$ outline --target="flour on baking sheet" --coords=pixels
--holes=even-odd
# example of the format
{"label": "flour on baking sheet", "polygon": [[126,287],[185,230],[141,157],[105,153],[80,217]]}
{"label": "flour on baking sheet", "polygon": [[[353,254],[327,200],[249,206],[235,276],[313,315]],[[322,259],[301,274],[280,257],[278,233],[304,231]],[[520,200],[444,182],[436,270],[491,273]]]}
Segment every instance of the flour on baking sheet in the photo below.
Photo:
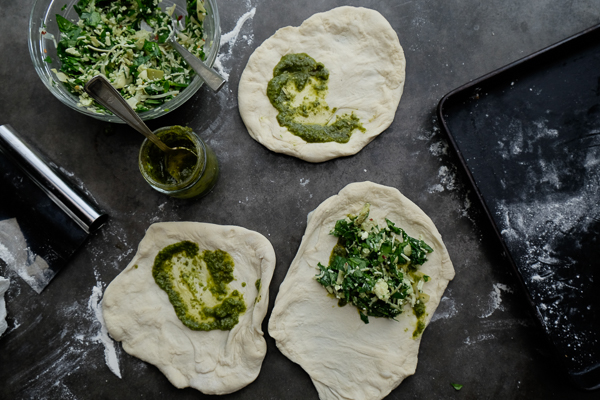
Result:
{"label": "flour on baking sheet", "polygon": [[[591,311],[591,304],[575,310],[571,304],[585,304],[589,299],[585,293],[592,290],[590,278],[572,271],[587,268],[584,264],[597,261],[579,260],[579,256],[598,246],[597,240],[600,230],[600,131],[596,128],[580,133],[576,140],[560,142],[560,131],[547,126],[547,121],[541,119],[525,126],[521,121],[511,121],[505,137],[498,141],[496,148],[502,158],[514,163],[523,154],[535,154],[534,161],[519,164],[524,183],[520,199],[501,200],[495,209],[496,219],[503,238],[514,257],[526,285],[533,298],[546,329],[572,348],[579,349],[585,344],[597,343],[600,338],[597,332],[579,327],[585,313]],[[574,362],[584,364],[587,359],[596,355],[580,352]],[[543,153],[542,146],[549,147],[562,157],[551,157]]]}

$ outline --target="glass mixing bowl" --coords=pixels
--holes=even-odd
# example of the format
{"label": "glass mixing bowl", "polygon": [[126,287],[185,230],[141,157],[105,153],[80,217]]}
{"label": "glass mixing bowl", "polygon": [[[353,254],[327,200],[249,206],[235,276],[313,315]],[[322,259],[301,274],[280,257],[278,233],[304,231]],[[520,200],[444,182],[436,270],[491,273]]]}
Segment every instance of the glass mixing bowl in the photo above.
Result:
{"label": "glass mixing bowl", "polygon": [[[42,36],[42,30],[54,36],[57,43],[60,39],[60,33],[56,21],[56,13],[72,21],[77,21],[79,17],[73,7],[79,0],[36,0],[30,15],[29,26],[28,45],[34,67],[42,81],[51,93],[67,106],[86,115],[105,121],[123,123],[121,119],[113,115],[95,113],[77,105],[79,100],[77,96],[69,92],[65,86],[58,81],[51,69],[59,69],[60,63],[58,59],[54,40]],[[207,12],[204,22],[206,64],[212,67],[216,59],[220,44],[220,35],[219,17],[216,0],[205,0],[204,4]],[[143,120],[153,119],[164,115],[180,106],[196,93],[204,82],[196,75],[189,86],[182,91],[179,95],[156,108],[139,114]],[[163,9],[177,3],[177,14],[186,14],[186,0],[163,0],[159,5]],[[54,61],[50,64],[44,60],[49,57]]]}

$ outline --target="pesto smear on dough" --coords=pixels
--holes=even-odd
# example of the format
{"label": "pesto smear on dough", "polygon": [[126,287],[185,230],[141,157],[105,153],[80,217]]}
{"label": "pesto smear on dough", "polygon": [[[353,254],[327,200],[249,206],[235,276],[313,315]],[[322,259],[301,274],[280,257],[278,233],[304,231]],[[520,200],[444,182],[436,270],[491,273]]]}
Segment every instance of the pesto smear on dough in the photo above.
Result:
{"label": "pesto smear on dough", "polygon": [[348,143],[354,130],[365,131],[358,117],[353,113],[335,116],[337,108],[330,109],[325,99],[328,89],[327,84],[329,77],[329,72],[322,63],[316,61],[305,53],[284,55],[273,71],[273,77],[269,82],[267,89],[267,95],[271,103],[279,112],[277,118],[279,125],[288,129],[288,131],[309,143],[318,143],[329,142]]}
{"label": "pesto smear on dough", "polygon": [[338,305],[343,306],[350,302],[357,307],[361,320],[365,323],[369,322],[368,316],[381,317],[394,319],[403,312],[405,306],[412,309],[417,318],[417,325],[412,337],[420,336],[425,326],[426,306],[429,296],[423,292],[423,284],[431,279],[417,268],[427,261],[427,254],[434,250],[422,240],[411,237],[402,229],[386,218],[386,227],[380,227],[368,218],[370,206],[367,202],[358,216],[349,216],[336,222],[335,227],[330,233],[338,238],[338,242],[333,248],[328,267],[318,263],[320,273],[315,276],[316,280],[327,289],[328,293],[339,299]]}
{"label": "pesto smear on dough", "polygon": [[166,292],[177,315],[184,325],[193,330],[211,331],[216,329],[223,330],[231,330],[239,321],[239,316],[246,311],[246,305],[242,294],[237,290],[231,290],[229,285],[234,279],[234,260],[227,252],[218,249],[214,251],[206,250],[200,253],[198,245],[190,241],[183,241],[168,246],[161,250],[155,258],[152,273],[157,285]]}

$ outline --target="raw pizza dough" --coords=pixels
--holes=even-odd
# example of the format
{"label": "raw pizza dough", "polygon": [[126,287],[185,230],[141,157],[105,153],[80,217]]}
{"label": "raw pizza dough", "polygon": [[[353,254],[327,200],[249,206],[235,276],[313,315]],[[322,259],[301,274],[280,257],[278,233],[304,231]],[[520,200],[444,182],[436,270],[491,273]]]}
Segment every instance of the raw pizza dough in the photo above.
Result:
{"label": "raw pizza dough", "polygon": [[[310,162],[320,162],[343,156],[355,154],[375,138],[392,123],[403,91],[405,76],[405,57],[397,36],[390,24],[379,12],[370,9],[345,6],[311,16],[298,27],[286,27],[279,30],[254,51],[240,79],[238,99],[240,114],[251,136],[270,150],[294,156]],[[283,56],[292,53],[306,53],[330,71],[326,101],[331,108],[337,107],[340,114],[353,112],[361,121],[366,132],[355,130],[348,143],[308,143],[279,125],[276,118],[278,113],[266,96],[268,83],[273,77],[273,69]]]}
{"label": "raw pizza dough", "polygon": [[356,308],[350,304],[343,307],[337,306],[337,300],[327,296],[326,289],[312,278],[318,273],[317,263],[327,264],[337,238],[329,234],[336,222],[350,214],[358,215],[366,201],[371,204],[369,218],[373,218],[379,226],[384,226],[386,217],[413,237],[422,237],[434,250],[419,270],[432,278],[422,289],[431,297],[426,306],[428,314],[424,322],[429,322],[449,281],[454,277],[454,270],[442,238],[431,220],[425,213],[396,189],[368,182],[349,184],[336,195],[324,201],[309,217],[306,231],[298,251],[280,288],[269,323],[269,332],[284,355],[300,365],[310,376],[321,399],[381,399],[400,384],[403,379],[415,373],[421,335],[416,340],[412,337],[417,321],[412,311],[406,310],[398,317],[399,322],[390,319],[369,317],[370,324],[362,323]]}
{"label": "raw pizza dough", "polygon": [[[158,367],[175,387],[182,388],[190,386],[207,394],[224,394],[234,392],[254,381],[258,375],[266,352],[266,345],[261,327],[268,305],[268,289],[275,266],[275,254],[271,243],[261,234],[240,227],[191,222],[167,222],[152,224],[139,245],[137,253],[127,267],[111,283],[106,289],[102,303],[103,313],[108,331],[115,340],[121,341],[126,352]],[[188,328],[178,319],[166,293],[156,284],[152,275],[152,267],[156,256],[164,247],[187,239],[198,244],[201,251],[220,249],[229,253],[235,261],[234,274],[235,280],[228,285],[244,294],[247,310],[240,318],[239,323],[230,331],[194,331]],[[261,278],[261,288],[259,294],[254,283]]]}

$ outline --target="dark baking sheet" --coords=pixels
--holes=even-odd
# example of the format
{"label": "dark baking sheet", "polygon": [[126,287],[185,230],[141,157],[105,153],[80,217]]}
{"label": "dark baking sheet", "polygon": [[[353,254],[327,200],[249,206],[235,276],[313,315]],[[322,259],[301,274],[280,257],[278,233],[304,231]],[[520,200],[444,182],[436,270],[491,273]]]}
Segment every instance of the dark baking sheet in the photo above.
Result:
{"label": "dark baking sheet", "polygon": [[586,389],[600,388],[600,24],[459,88],[444,97],[437,106],[439,119],[463,165],[526,291],[534,312],[555,349],[557,358],[577,386]]}

